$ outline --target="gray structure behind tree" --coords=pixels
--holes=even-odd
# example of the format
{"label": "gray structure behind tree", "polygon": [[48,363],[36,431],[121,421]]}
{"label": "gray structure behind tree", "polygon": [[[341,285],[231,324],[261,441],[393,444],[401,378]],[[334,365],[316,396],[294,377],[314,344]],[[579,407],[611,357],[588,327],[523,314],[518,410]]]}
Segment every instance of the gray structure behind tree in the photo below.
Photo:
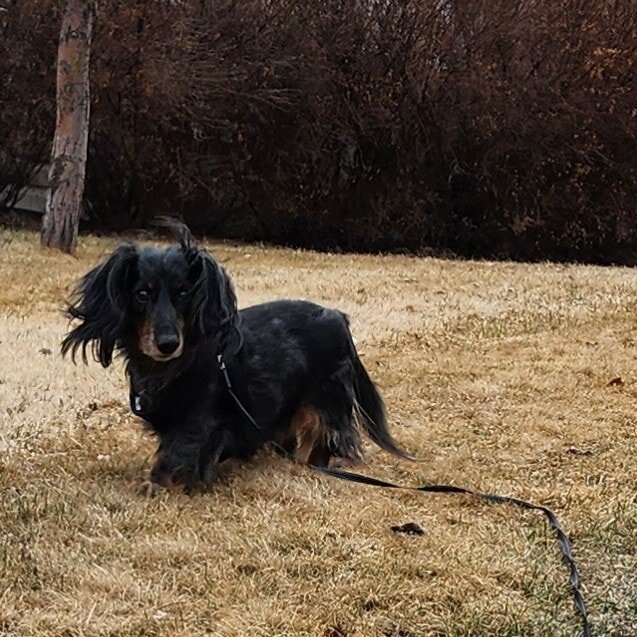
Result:
{"label": "gray structure behind tree", "polygon": [[41,242],[45,246],[58,248],[73,254],[76,248],[85,176],[89,127],[90,103],[89,66],[93,24],[95,16],[95,5],[93,0],[67,0],[63,16],[59,42],[57,69],[57,117],[49,175],[46,208],[42,223]]}

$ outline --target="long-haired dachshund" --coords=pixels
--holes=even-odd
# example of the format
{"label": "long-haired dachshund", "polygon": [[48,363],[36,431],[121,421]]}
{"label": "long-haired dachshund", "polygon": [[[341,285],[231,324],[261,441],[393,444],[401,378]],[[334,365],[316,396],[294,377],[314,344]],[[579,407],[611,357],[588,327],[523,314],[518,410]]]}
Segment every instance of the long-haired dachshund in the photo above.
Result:
{"label": "long-haired dachshund", "polygon": [[105,368],[111,364],[114,349],[123,353],[130,382],[131,410],[145,421],[161,440],[146,488],[150,495],[165,487],[178,485],[188,490],[207,487],[214,481],[219,464],[229,458],[248,458],[270,441],[276,442],[305,462],[327,466],[331,457],[361,459],[361,430],[386,451],[403,456],[387,429],[384,403],[358,356],[344,313],[300,300],[275,301],[237,310],[236,296],[226,271],[205,250],[195,244],[187,227],[173,223],[180,244],[164,249],[123,244],[104,262],[82,277],[67,311],[70,317],[79,321],[62,342],[62,354],[71,353],[74,361],[79,350],[85,363],[88,350]]}

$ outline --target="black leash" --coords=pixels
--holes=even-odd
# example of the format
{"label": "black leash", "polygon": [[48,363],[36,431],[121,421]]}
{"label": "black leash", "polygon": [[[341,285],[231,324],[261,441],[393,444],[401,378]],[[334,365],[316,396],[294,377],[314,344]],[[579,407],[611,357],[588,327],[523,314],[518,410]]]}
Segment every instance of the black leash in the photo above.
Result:
{"label": "black leash", "polygon": [[[549,526],[554,530],[560,550],[569,570],[569,580],[575,607],[582,621],[583,637],[591,637],[591,629],[585,602],[580,589],[581,583],[579,572],[572,551],[572,545],[554,512],[546,506],[535,504],[518,498],[487,493],[452,485],[440,485],[436,484],[419,486],[409,486],[401,485],[345,470],[325,467],[299,462],[295,456],[277,443],[269,444],[290,461],[310,468],[319,473],[346,481],[388,489],[394,489],[414,491],[429,493],[460,494],[469,495],[493,504],[508,504],[522,509],[540,511],[546,516]],[[222,355],[218,355],[219,368],[223,373],[227,387],[232,397],[241,411],[257,430],[261,428],[233,391],[228,372]]]}
{"label": "black leash", "polygon": [[223,374],[229,393],[234,400],[241,411],[257,430],[261,430],[261,426],[256,421],[244,406],[233,390],[231,382],[225,362],[223,358],[223,354],[218,354],[217,358],[219,369]]}

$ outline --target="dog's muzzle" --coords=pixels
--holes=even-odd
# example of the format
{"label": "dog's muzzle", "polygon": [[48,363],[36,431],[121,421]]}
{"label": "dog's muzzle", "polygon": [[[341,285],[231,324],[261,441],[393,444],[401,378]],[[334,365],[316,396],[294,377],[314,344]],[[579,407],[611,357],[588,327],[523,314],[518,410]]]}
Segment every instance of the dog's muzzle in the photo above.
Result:
{"label": "dog's muzzle", "polygon": [[147,323],[141,327],[139,334],[139,348],[142,353],[157,362],[166,362],[179,357],[183,353],[184,345],[183,327],[180,325],[178,330],[165,328],[157,330],[153,329],[151,325]]}

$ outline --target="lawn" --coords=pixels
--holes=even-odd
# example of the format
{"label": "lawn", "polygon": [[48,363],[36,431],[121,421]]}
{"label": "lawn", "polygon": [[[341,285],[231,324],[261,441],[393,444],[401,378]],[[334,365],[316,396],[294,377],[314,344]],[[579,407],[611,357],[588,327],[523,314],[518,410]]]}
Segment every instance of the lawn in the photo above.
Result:
{"label": "lawn", "polygon": [[[152,459],[153,442],[129,412],[123,366],[75,365],[59,356],[59,343],[68,325],[59,310],[75,279],[117,244],[114,238],[81,237],[78,258],[41,250],[33,232],[0,230],[0,635],[164,635],[361,637],[490,636],[569,636],[579,634],[565,566],[541,514],[485,504],[467,497],[386,491],[334,481],[269,455],[235,465],[211,492],[190,497],[176,493],[145,500],[135,490]],[[275,298],[302,296],[347,311],[361,356],[386,397],[393,434],[418,462],[400,461],[370,446],[362,472],[409,483],[448,482],[528,499],[554,508],[572,539],[596,635],[637,635],[637,271],[628,268],[454,261],[398,256],[354,256],[216,243],[208,245],[233,276],[241,306]],[[416,521],[426,532],[421,537],[394,534],[390,526]]]}

